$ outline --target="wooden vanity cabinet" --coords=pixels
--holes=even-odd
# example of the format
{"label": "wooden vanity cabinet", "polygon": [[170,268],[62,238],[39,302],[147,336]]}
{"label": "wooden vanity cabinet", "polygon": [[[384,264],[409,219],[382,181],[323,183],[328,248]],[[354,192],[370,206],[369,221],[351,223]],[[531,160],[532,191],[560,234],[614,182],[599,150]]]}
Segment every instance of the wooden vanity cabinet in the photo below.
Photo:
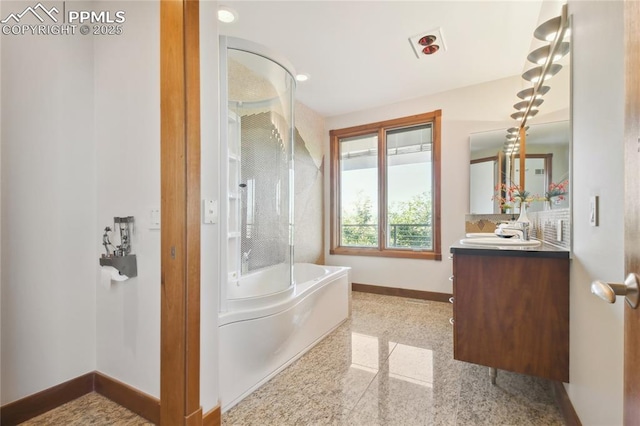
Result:
{"label": "wooden vanity cabinet", "polygon": [[453,251],[454,337],[454,359],[563,382],[569,382],[569,262],[568,253],[563,257],[545,257],[538,253],[524,253],[520,255],[517,251],[477,250]]}

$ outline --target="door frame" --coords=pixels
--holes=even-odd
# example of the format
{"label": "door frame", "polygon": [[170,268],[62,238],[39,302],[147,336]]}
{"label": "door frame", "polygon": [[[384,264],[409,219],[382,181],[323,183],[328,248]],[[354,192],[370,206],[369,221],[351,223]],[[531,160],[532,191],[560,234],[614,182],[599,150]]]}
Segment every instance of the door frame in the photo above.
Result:
{"label": "door frame", "polygon": [[[625,90],[624,158],[625,174],[624,252],[625,262],[625,277],[632,273],[640,274],[640,182],[638,182],[640,166],[640,79],[637,71],[640,66],[640,34],[638,30],[640,23],[640,1],[624,1]],[[624,347],[624,382],[623,423],[630,426],[635,425],[640,417],[640,370],[637,365],[640,361],[640,308],[632,309],[624,302]]]}
{"label": "door frame", "polygon": [[200,398],[200,169],[200,89],[199,38],[199,0],[162,0],[160,4],[161,158],[161,216],[163,221],[161,229],[161,361],[160,384],[160,425],[201,425],[203,420]]}

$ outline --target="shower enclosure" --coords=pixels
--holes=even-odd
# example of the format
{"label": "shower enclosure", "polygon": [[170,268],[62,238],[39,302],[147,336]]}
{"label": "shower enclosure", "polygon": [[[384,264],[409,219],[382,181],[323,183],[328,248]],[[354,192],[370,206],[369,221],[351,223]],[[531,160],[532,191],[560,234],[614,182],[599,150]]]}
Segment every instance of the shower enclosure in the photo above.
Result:
{"label": "shower enclosure", "polygon": [[294,72],[285,60],[261,46],[239,39],[220,37],[221,136],[220,141],[221,262],[220,309],[218,316],[220,401],[223,413],[306,352],[348,317],[350,286],[348,268],[305,264],[293,265],[293,140]]}
{"label": "shower enclosure", "polygon": [[284,59],[255,43],[229,37],[220,37],[221,125],[221,230],[224,241],[221,250],[221,311],[225,312],[235,302],[253,298],[267,297],[293,288],[293,104],[295,84],[292,69]]}

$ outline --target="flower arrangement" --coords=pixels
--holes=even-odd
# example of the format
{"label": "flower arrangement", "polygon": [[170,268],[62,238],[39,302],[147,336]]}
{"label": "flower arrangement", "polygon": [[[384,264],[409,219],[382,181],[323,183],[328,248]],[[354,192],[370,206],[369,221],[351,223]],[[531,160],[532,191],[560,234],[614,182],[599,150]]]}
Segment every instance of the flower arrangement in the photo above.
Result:
{"label": "flower arrangement", "polygon": [[557,196],[558,200],[563,200],[568,188],[568,180],[565,180],[559,183],[551,183],[548,190],[545,194],[545,200],[549,201]]}
{"label": "flower arrangement", "polygon": [[496,186],[496,195],[494,195],[493,200],[499,200],[500,208],[504,211],[511,209],[513,204],[517,204],[528,203],[539,200],[540,196],[534,196],[528,191],[518,185],[513,184],[509,185],[503,183]]}

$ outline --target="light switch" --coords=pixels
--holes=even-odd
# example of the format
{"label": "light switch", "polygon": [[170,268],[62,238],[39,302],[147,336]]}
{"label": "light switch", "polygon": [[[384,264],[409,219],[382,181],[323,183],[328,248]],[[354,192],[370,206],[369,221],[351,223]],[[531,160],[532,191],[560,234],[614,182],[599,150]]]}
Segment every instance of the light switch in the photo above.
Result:
{"label": "light switch", "polygon": [[160,208],[152,207],[154,208],[150,208],[149,219],[149,229],[160,229]]}
{"label": "light switch", "polygon": [[214,224],[218,221],[217,206],[217,201],[213,200],[203,200],[203,224]]}

